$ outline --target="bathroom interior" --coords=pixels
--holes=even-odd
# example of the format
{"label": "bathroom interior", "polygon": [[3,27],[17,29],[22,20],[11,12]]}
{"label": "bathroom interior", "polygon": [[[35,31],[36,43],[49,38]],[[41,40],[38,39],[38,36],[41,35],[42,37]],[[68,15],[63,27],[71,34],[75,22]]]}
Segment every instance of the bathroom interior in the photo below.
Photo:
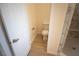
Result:
{"label": "bathroom interior", "polygon": [[36,55],[34,56],[39,55],[46,55],[47,48],[47,44],[48,36],[49,28],[50,16],[51,4],[47,3],[49,4],[44,3],[46,4],[28,4],[28,11],[30,22],[31,38],[32,40],[32,46],[30,51],[28,55],[31,55],[29,56],[34,55]]}
{"label": "bathroom interior", "polygon": [[64,49],[63,47],[62,52],[60,55],[71,56],[79,56],[79,51],[78,53],[79,49],[79,4],[76,4],[76,5],[73,15],[71,23],[69,29],[67,36],[66,41],[64,45]]}
{"label": "bathroom interior", "polygon": [[[0,7],[1,9],[0,21],[1,21],[1,23],[0,23],[0,31],[1,33],[0,33],[0,37],[3,38],[0,40],[0,42],[2,46],[0,46],[1,51],[0,51],[2,53],[3,50],[5,51],[5,54],[2,54],[5,55],[6,54],[6,55],[11,55],[11,54],[15,53],[16,56],[20,55],[21,56],[23,55],[24,56],[25,55],[26,56],[27,55],[27,56],[55,56],[59,54],[59,55],[66,55],[69,56],[69,55],[79,55],[77,51],[78,51],[78,49],[79,47],[78,47],[78,43],[77,42],[79,42],[78,39],[79,38],[78,36],[79,33],[78,32],[79,32],[78,30],[79,30],[78,24],[79,25],[79,20],[78,20],[79,14],[78,14],[79,12],[78,9],[79,9],[79,4],[51,4],[51,3],[44,3],[44,4],[43,3],[36,3],[35,4],[33,3],[33,4],[32,3],[31,4],[29,3],[29,4],[23,4],[23,5],[22,4],[1,4]],[[4,28],[5,28],[5,30],[7,29],[8,32],[7,32],[8,34],[5,35],[5,31],[4,31]],[[65,38],[66,38],[66,41],[65,42],[64,41],[62,41],[62,43],[64,42],[64,44],[61,44],[61,40],[63,39],[63,40],[65,40]],[[64,45],[63,49],[60,49],[60,46]],[[5,28],[5,23],[7,25],[6,28]],[[67,37],[66,37],[66,35],[68,31],[68,34]],[[7,36],[8,37],[8,39],[4,37]],[[70,27],[69,27],[69,24],[71,23]],[[2,28],[2,25],[4,25],[3,27],[4,27],[4,28]],[[62,29],[65,28],[65,31]],[[9,40],[9,42],[6,42],[6,41]],[[4,24],[2,24],[2,22],[4,22]],[[3,18],[1,16],[4,16]],[[72,18],[72,21],[71,21],[71,18]],[[24,25],[27,24],[27,26]],[[69,27],[69,30],[67,29]],[[63,32],[64,32],[64,35],[63,35]],[[1,21],[2,19],[3,21]],[[16,29],[14,30],[14,28]],[[1,49],[3,47],[3,49]],[[6,50],[5,48],[7,48]],[[18,48],[20,49],[18,50]],[[1,53],[0,55],[2,55]],[[75,5],[76,5],[76,8]],[[75,9],[75,12],[74,9]],[[9,48],[12,48],[12,49]],[[12,6],[14,6],[12,7]],[[27,8],[25,9],[25,8]],[[26,12],[28,12],[26,13]],[[26,15],[28,15],[26,16]],[[18,16],[16,17],[16,16]],[[20,16],[22,16],[20,17]],[[27,16],[29,16],[27,17]],[[66,18],[68,18],[66,19]],[[18,20],[16,21],[16,20]],[[14,23],[16,23],[14,24]],[[22,29],[20,30],[20,29]],[[8,34],[10,34],[8,35]],[[23,40],[23,39],[25,39]],[[20,40],[18,41],[18,40]],[[4,44],[4,43],[6,43]],[[9,46],[11,46],[9,47]],[[14,49],[12,50],[12,49]],[[25,6],[25,7],[24,6]],[[73,17],[72,16],[73,16]],[[70,21],[71,21],[71,22]],[[50,25],[50,26],[49,26]],[[15,27],[16,27],[16,28]],[[5,35],[5,36],[4,36]],[[6,40],[7,39],[7,40]],[[12,42],[11,42],[12,41]],[[21,49],[22,48],[22,49]],[[60,50],[59,50],[60,49]],[[11,50],[11,51],[10,50]],[[13,52],[12,52],[13,51]]]}

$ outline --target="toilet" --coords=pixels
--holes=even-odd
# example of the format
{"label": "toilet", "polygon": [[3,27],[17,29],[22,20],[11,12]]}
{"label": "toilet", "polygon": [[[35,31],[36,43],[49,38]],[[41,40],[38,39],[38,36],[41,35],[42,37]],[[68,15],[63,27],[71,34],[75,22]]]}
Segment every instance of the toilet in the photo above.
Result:
{"label": "toilet", "polygon": [[48,30],[43,30],[42,33],[43,39],[44,41],[48,39]]}
{"label": "toilet", "polygon": [[48,24],[43,24],[43,28],[42,32],[43,40],[46,41],[47,41],[48,37]]}

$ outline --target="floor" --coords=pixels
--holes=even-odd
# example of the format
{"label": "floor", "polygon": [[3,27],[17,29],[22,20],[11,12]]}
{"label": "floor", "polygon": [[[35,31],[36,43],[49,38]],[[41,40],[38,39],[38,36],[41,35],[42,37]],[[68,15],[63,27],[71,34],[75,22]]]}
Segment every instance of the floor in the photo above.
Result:
{"label": "floor", "polygon": [[[69,32],[71,33],[69,34],[66,42],[64,48],[62,52],[63,52],[63,55],[72,56],[79,56],[79,34],[78,36],[79,32],[77,32],[71,31],[73,32]],[[72,37],[72,38],[71,39],[71,37]]]}
{"label": "floor", "polygon": [[47,41],[43,41],[43,40],[41,35],[37,35],[37,36],[33,42],[32,45],[31,49],[28,55],[29,56],[53,56],[51,54],[47,54]]}

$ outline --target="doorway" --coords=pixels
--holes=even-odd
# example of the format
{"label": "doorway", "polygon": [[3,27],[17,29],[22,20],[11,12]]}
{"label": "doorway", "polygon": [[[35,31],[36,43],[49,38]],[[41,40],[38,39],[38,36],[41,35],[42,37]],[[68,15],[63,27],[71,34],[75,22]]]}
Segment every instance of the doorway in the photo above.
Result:
{"label": "doorway", "polygon": [[[28,56],[45,56],[50,54],[47,54],[47,47],[48,37],[49,25],[50,19],[51,5],[50,3],[39,3],[37,4],[28,4],[29,13],[30,15],[29,14],[30,25],[31,39],[32,42],[31,46],[32,44],[31,49],[29,53]],[[44,33],[46,36],[43,36]],[[45,30],[45,31],[44,32],[44,30]],[[44,39],[45,39],[45,40],[44,41]]]}
{"label": "doorway", "polygon": [[66,41],[63,49],[62,50],[62,54],[68,56],[79,56],[79,4],[76,4],[76,5],[72,19],[68,32],[66,39]]}

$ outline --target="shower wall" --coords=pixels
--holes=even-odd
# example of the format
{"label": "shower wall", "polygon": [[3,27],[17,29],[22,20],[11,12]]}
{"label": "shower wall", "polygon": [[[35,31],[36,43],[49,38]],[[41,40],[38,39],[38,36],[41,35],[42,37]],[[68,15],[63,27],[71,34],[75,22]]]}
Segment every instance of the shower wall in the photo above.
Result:
{"label": "shower wall", "polygon": [[69,31],[67,38],[67,39],[71,38],[75,38],[74,39],[76,38],[79,39],[79,4],[77,4],[75,9],[71,23]]}

